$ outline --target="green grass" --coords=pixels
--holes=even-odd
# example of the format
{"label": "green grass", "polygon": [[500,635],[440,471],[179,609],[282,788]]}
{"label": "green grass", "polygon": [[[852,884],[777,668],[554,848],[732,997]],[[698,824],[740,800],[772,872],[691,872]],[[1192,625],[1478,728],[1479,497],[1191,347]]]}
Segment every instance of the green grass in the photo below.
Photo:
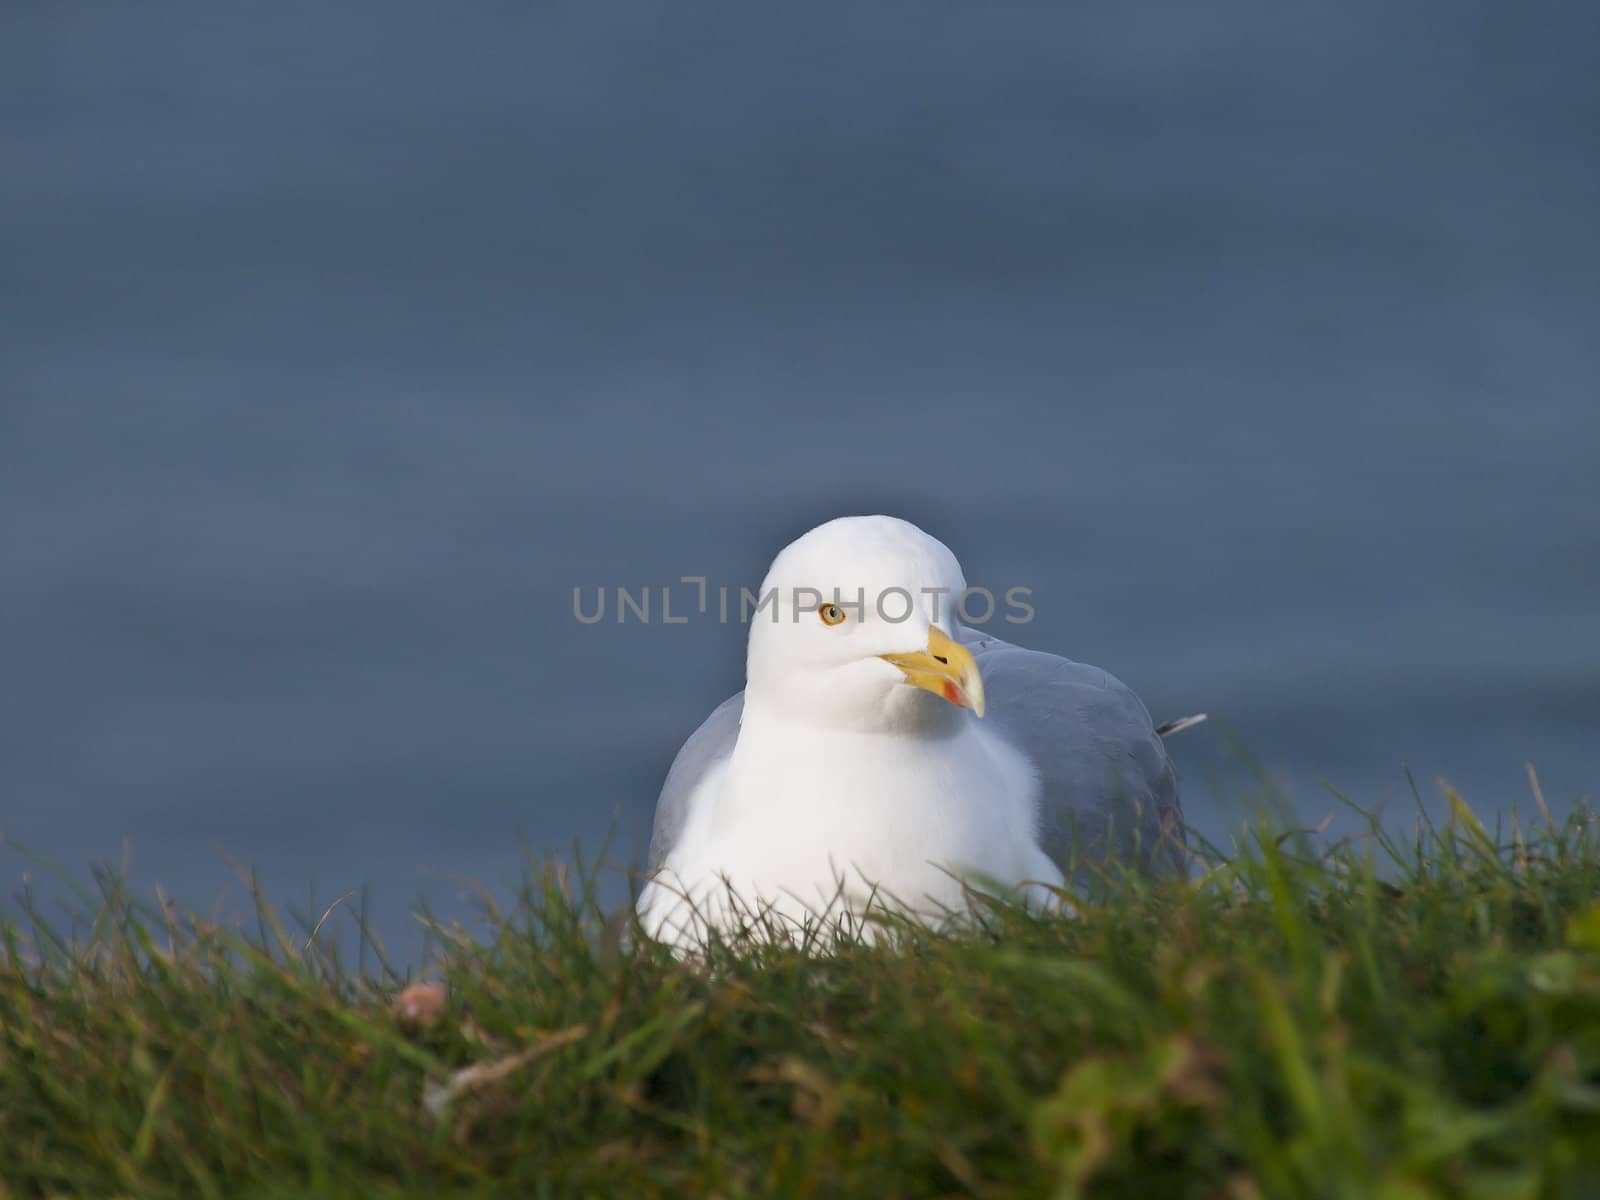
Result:
{"label": "green grass", "polygon": [[1310,835],[1256,832],[1184,883],[1107,879],[1065,919],[988,906],[979,927],[953,936],[898,929],[888,944],[841,943],[830,956],[762,945],[714,946],[700,965],[680,963],[601,912],[555,868],[536,875],[481,943],[456,937],[430,973],[448,987],[448,1014],[429,1030],[408,1032],[393,1015],[394,977],[344,966],[317,941],[283,933],[267,909],[248,938],[183,914],[143,911],[109,881],[92,927],[70,941],[36,923],[7,930],[0,987],[0,1196],[32,1196],[832,1196],[1427,1197],[1600,1196],[1600,830],[1589,811],[1495,836],[1455,800],[1453,820],[1399,845],[1373,824],[1365,836],[1328,847]]}

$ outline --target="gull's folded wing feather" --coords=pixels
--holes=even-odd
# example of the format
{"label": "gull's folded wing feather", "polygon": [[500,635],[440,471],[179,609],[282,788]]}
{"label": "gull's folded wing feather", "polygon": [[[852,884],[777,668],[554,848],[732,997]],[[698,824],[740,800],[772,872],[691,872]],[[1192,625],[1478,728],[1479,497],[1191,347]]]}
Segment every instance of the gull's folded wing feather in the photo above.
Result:
{"label": "gull's folded wing feather", "polygon": [[648,856],[648,870],[654,872],[661,866],[681,834],[697,804],[702,803],[731,755],[738,737],[743,701],[742,690],[716,708],[681,748],[669,770],[658,799]]}
{"label": "gull's folded wing feather", "polygon": [[1182,872],[1186,857],[1176,771],[1143,703],[1128,687],[1102,669],[1047,653],[1025,649],[964,626],[959,634],[979,665],[988,702],[988,721],[1032,762],[1041,777],[1040,845],[1068,879],[1084,879],[1090,863],[1111,859],[1157,873]]}

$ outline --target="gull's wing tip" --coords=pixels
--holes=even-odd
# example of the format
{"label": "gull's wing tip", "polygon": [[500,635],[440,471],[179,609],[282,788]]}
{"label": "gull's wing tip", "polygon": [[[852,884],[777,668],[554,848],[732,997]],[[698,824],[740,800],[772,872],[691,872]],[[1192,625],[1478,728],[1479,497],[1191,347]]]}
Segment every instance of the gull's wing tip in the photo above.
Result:
{"label": "gull's wing tip", "polygon": [[1181,732],[1206,721],[1209,714],[1203,713],[1198,713],[1179,718],[1156,726],[1155,731],[1160,737],[1166,737]]}

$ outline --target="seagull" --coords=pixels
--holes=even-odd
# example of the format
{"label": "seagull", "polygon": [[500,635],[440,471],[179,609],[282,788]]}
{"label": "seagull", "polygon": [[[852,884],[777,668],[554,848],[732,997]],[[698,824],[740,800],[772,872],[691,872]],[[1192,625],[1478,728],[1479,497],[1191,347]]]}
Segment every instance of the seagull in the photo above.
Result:
{"label": "seagull", "polygon": [[966,910],[973,890],[1014,893],[1046,904],[1110,859],[1150,874],[1180,874],[1186,865],[1177,778],[1162,737],[1204,719],[1203,714],[1156,728],[1137,695],[1101,668],[1020,647],[956,620],[967,580],[950,549],[911,523],[889,516],[851,516],[828,521],[789,544],[773,560],[750,618],[745,689],[716,708],[679,750],[659,794],[639,915],[644,932],[686,954],[700,947],[713,928],[724,932],[814,928],[817,920],[861,916],[876,904],[933,923]]}

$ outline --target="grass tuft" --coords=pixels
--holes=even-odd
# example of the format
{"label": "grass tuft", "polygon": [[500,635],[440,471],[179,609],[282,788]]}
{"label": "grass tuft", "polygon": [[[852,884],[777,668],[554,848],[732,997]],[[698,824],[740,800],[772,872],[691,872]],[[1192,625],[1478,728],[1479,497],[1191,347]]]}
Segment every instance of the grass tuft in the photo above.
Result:
{"label": "grass tuft", "polygon": [[1315,833],[1255,825],[1227,857],[1208,852],[1187,882],[1108,876],[1075,900],[1071,918],[989,903],[965,932],[938,935],[895,921],[869,939],[829,935],[826,956],[751,940],[716,941],[698,963],[682,963],[596,904],[592,877],[554,867],[532,871],[510,908],[488,906],[486,935],[438,930],[443,948],[424,974],[444,988],[442,1014],[418,991],[397,1009],[404,980],[366,943],[353,967],[317,935],[333,921],[365,926],[364,903],[308,910],[309,936],[290,933],[264,900],[250,934],[130,896],[110,874],[75,927],[57,930],[35,912],[0,929],[0,1196],[541,1195],[912,1195],[1515,1200],[1600,1194],[1600,833],[1591,811],[1491,830],[1453,793],[1449,821],[1399,841],[1369,813],[1365,835],[1328,845]]}

